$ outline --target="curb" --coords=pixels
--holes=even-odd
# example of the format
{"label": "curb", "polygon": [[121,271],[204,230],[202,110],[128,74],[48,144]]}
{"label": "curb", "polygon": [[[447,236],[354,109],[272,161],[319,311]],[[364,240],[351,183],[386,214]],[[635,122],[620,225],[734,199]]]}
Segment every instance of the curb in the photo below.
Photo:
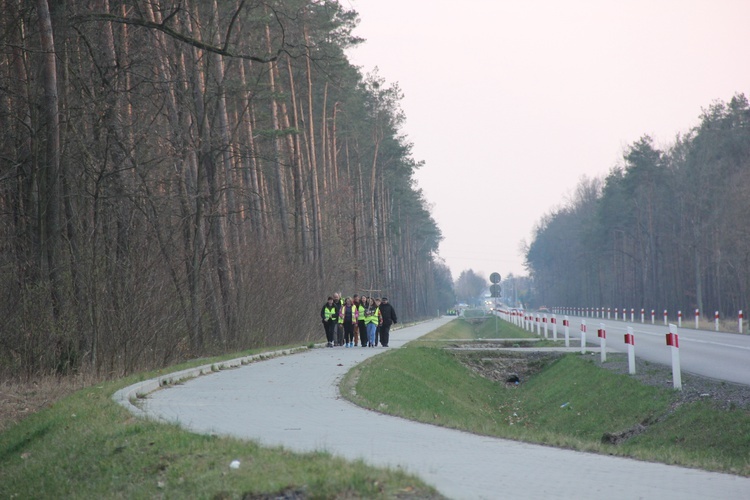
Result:
{"label": "curb", "polygon": [[136,416],[147,418],[148,414],[136,404],[137,401],[160,389],[165,388],[180,382],[201,376],[211,374],[225,369],[236,368],[255,362],[309,350],[306,346],[256,354],[219,362],[211,363],[167,374],[154,378],[136,383],[115,392],[111,398]]}

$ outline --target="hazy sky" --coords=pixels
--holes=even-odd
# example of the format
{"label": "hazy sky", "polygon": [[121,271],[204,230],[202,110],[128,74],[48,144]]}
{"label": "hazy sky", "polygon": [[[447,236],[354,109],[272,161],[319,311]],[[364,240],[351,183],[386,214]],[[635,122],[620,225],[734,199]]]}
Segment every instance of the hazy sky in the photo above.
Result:
{"label": "hazy sky", "polygon": [[407,118],[403,132],[414,145],[414,159],[426,162],[416,176],[445,239],[439,250],[456,279],[461,271],[471,269],[487,277],[491,272],[525,274],[522,241],[530,242],[534,225],[547,213],[564,203],[583,176],[602,176],[621,161],[623,151],[645,134],[652,136],[658,146],[666,146],[699,122],[701,111],[717,100],[728,101],[738,91],[750,97],[750,0],[341,0],[343,6],[358,11],[362,22],[354,33],[368,41],[349,52],[350,60],[367,74],[377,67],[382,78],[399,85],[405,96],[401,104]]}

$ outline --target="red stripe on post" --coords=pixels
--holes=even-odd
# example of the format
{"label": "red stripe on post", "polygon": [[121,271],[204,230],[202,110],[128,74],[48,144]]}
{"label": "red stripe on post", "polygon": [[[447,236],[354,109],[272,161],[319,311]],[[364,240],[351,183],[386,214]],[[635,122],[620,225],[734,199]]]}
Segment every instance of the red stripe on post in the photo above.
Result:
{"label": "red stripe on post", "polygon": [[606,340],[606,330],[602,329],[598,329],[597,332],[599,338],[605,338]]}
{"label": "red stripe on post", "polygon": [[634,345],[634,336],[631,334],[627,334],[627,333],[624,335],[625,343],[630,345]]}
{"label": "red stripe on post", "polygon": [[673,346],[671,347],[679,348],[679,346],[678,335],[670,332],[666,336],[666,342],[668,346]]}

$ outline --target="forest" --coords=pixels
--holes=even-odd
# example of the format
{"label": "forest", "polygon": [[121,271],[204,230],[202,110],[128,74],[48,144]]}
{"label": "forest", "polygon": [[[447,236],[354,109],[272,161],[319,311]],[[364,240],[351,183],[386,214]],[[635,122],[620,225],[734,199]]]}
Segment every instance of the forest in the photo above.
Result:
{"label": "forest", "polygon": [[331,292],[387,294],[403,320],[422,319],[454,304],[450,269],[436,256],[441,234],[413,177],[421,165],[402,131],[401,89],[349,63],[345,51],[363,41],[354,34],[359,15],[333,0],[0,0],[0,318],[0,376],[28,377],[43,373],[90,373],[100,377],[116,377],[189,358],[255,347],[322,340],[319,310]]}
{"label": "forest", "polygon": [[660,147],[647,135],[625,148],[621,164],[614,167],[604,179],[582,179],[568,201],[541,219],[526,252],[526,259],[537,302],[556,307],[610,307],[667,310],[670,317],[676,317],[679,310],[692,316],[694,309],[711,318],[717,310],[722,317],[737,317],[739,310],[747,311],[750,288],[750,225],[746,222],[750,208],[750,108],[745,94],[737,93],[728,102],[716,101],[703,109],[696,126],[677,136],[673,143]]}

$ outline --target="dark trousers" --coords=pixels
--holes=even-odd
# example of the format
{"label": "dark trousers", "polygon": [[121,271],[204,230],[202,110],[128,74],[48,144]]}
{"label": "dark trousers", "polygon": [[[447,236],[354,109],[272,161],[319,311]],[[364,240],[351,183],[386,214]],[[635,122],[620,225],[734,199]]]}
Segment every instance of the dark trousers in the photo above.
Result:
{"label": "dark trousers", "polygon": [[324,322],[323,325],[325,329],[326,339],[327,337],[327,342],[332,343],[333,343],[334,339],[334,330],[336,326],[336,322]]}
{"label": "dark trousers", "polygon": [[348,322],[347,324],[346,320],[343,324],[344,331],[345,343],[353,343],[354,339],[354,323],[352,322]]}
{"label": "dark trousers", "polygon": [[384,322],[380,327],[380,341],[381,345],[386,346],[388,346],[389,342],[389,332],[391,327],[391,323],[386,323]]}
{"label": "dark trousers", "polygon": [[364,347],[367,347],[368,342],[367,333],[367,329],[364,320],[359,320],[358,323],[358,328],[360,340],[360,345]]}

